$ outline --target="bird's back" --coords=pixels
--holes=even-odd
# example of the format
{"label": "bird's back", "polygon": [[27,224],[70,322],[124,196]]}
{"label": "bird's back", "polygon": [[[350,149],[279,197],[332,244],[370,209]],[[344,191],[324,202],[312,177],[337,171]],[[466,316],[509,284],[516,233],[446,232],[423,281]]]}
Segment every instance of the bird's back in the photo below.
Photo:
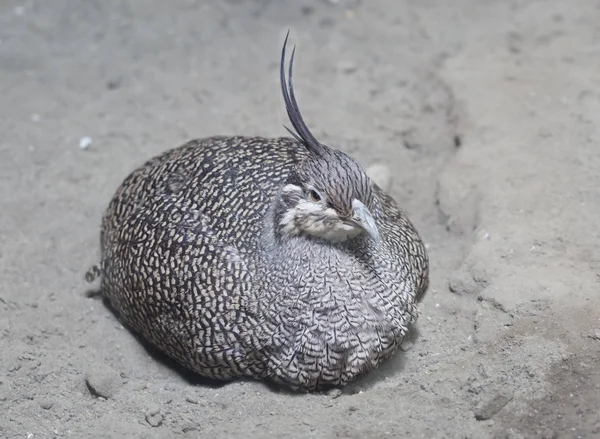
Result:
{"label": "bird's back", "polygon": [[238,249],[245,252],[254,249],[254,241],[258,236],[262,218],[280,186],[286,179],[291,169],[307,156],[306,151],[290,138],[235,137],[215,136],[189,142],[182,146],[168,151],[150,160],[129,175],[116,192],[103,218],[103,230],[118,230],[132,213],[142,208],[147,209],[161,200],[167,209],[177,206],[183,209],[201,211],[205,225],[222,241],[235,244]]}
{"label": "bird's back", "polygon": [[246,336],[259,321],[257,308],[260,304],[253,300],[255,264],[263,220],[271,202],[288,173],[306,154],[295,141],[286,138],[270,139],[255,137],[213,137],[190,142],[150,160],[129,175],[116,192],[103,218],[101,237],[102,257],[102,290],[111,305],[125,323],[160,349],[195,371],[214,378],[226,378],[243,374],[261,376],[266,361]]}

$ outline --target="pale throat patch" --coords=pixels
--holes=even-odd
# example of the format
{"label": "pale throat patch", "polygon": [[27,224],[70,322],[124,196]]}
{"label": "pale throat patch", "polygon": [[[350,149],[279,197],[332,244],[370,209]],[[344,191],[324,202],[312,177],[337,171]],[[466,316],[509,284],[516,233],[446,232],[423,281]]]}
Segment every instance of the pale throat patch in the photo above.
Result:
{"label": "pale throat patch", "polygon": [[[331,208],[323,209],[323,206],[317,203],[306,200],[301,200],[297,205],[287,211],[280,220],[280,224],[285,232],[291,235],[298,235],[304,233],[325,239],[332,242],[342,242],[348,239],[356,236],[362,232],[361,228],[346,223],[339,219],[337,212]],[[301,189],[293,185],[288,185],[283,188],[284,192],[300,191]]]}

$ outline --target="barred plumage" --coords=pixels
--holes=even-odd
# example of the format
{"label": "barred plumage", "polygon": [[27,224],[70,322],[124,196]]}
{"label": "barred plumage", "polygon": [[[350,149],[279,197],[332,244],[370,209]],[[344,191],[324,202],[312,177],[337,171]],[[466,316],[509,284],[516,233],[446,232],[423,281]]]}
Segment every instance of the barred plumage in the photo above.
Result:
{"label": "barred plumage", "polygon": [[343,385],[372,368],[391,355],[417,317],[417,304],[428,286],[428,256],[419,235],[391,197],[370,180],[362,167],[347,155],[317,142],[302,120],[291,84],[292,57],[289,84],[284,76],[285,42],[281,67],[283,97],[295,132],[293,138],[228,137],[218,136],[192,141],[148,161],[126,178],[111,201],[102,221],[101,242],[102,262],[89,273],[88,281],[101,274],[101,290],[126,326],[189,369],[210,378],[227,379],[242,376],[271,380],[295,389],[310,390]]}

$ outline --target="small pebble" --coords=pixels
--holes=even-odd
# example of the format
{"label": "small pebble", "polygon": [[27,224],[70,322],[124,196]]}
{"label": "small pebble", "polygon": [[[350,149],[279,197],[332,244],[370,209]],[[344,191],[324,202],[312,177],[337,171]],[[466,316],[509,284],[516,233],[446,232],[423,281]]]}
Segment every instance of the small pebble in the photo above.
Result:
{"label": "small pebble", "polygon": [[177,390],[177,386],[175,384],[171,383],[166,383],[164,387],[164,390],[168,391],[172,391]]}
{"label": "small pebble", "polygon": [[400,348],[401,350],[405,352],[408,351],[414,347],[414,343],[408,340],[405,340],[401,343]]}
{"label": "small pebble", "polygon": [[163,421],[163,417],[160,411],[160,407],[157,405],[153,405],[148,408],[145,413],[145,418],[148,423],[153,427],[157,427],[161,425]]}
{"label": "small pebble", "polygon": [[192,431],[197,431],[199,430],[198,427],[192,424],[186,424],[182,427],[182,431],[185,433]]}
{"label": "small pebble", "polygon": [[154,405],[149,406],[145,413],[147,417],[148,416],[154,416],[160,413],[160,406],[156,404],[152,404]]}
{"label": "small pebble", "polygon": [[476,407],[475,412],[475,419],[481,421],[490,419],[507,405],[513,398],[512,392],[500,392],[492,398],[488,400],[482,402]]}
{"label": "small pebble", "polygon": [[108,81],[106,85],[107,89],[112,90],[118,89],[121,85],[121,83],[119,79],[112,79]]}
{"label": "small pebble", "polygon": [[355,72],[357,69],[357,65],[350,61],[346,61],[344,62],[339,62],[337,66],[338,70],[346,74],[350,74]]}
{"label": "small pebble", "polygon": [[146,389],[147,389],[147,383],[143,382],[139,383],[137,383],[133,385],[133,390],[138,391],[142,391]]}
{"label": "small pebble", "polygon": [[116,371],[105,365],[97,365],[86,373],[85,380],[88,389],[93,396],[109,399],[113,397],[122,384],[122,379]]}
{"label": "small pebble", "polygon": [[600,340],[600,328],[593,330],[592,332],[591,330],[588,336],[588,337],[596,340]]}
{"label": "small pebble", "polygon": [[186,399],[187,402],[193,404],[198,404],[199,401],[198,400],[195,396],[187,396]]}
{"label": "small pebble", "polygon": [[342,393],[341,389],[331,389],[327,394],[331,399],[335,399],[341,396],[342,394]]}
{"label": "small pebble", "polygon": [[82,137],[79,142],[79,148],[83,149],[84,150],[88,148],[92,144],[92,140],[90,137],[84,136],[86,137]]}
{"label": "small pebble", "polygon": [[48,410],[52,408],[53,407],[53,403],[52,401],[44,400],[40,402],[40,407],[45,410]]}

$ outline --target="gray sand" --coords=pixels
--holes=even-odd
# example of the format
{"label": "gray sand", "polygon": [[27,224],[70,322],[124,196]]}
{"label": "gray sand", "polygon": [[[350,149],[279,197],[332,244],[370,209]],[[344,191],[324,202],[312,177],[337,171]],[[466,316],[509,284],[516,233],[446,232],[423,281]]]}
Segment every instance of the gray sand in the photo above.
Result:
{"label": "gray sand", "polygon": [[[0,438],[100,437],[409,438],[577,438],[600,437],[600,230],[600,9],[596,0],[497,1],[491,0],[363,0],[131,1],[4,0],[0,9]],[[100,217],[116,188],[131,170],[153,155],[193,138],[217,134],[284,135],[285,114],[279,89],[277,68],[280,48],[288,26],[298,46],[296,84],[302,110],[317,137],[356,156],[365,165],[388,163],[393,179],[391,192],[411,217],[430,248],[431,284],[418,326],[402,351],[376,372],[336,394],[292,395],[255,382],[203,383],[148,350],[115,320],[100,298],[88,296],[83,273],[98,260]],[[79,147],[83,137],[93,140],[85,150]]]}

